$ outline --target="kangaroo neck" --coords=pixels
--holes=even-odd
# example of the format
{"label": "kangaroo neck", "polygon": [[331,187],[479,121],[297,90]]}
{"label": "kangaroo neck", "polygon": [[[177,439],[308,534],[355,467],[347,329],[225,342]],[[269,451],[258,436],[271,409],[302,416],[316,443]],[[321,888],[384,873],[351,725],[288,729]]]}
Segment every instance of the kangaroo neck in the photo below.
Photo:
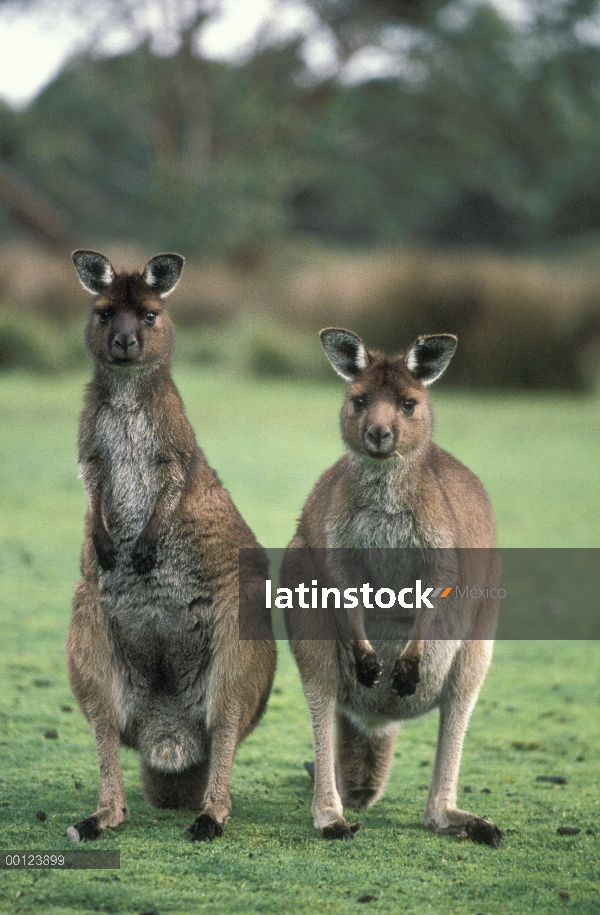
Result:
{"label": "kangaroo neck", "polygon": [[138,411],[153,401],[167,387],[172,384],[169,361],[166,359],[158,364],[126,367],[108,365],[98,362],[96,363],[93,383],[96,389],[99,401],[120,407],[125,410]]}
{"label": "kangaroo neck", "polygon": [[417,501],[421,481],[422,469],[429,443],[428,442],[407,457],[393,457],[381,462],[350,451],[348,472],[356,509],[378,507],[386,513],[394,513],[408,510]]}

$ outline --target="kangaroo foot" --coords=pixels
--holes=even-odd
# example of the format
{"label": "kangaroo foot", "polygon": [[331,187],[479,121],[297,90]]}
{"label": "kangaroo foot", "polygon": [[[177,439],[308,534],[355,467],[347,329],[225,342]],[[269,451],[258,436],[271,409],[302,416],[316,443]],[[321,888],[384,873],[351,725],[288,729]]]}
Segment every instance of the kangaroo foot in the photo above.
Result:
{"label": "kangaroo foot", "polygon": [[213,817],[208,814],[202,814],[186,829],[192,841],[212,841],[216,838],[222,837],[223,833],[223,826],[216,821]]}
{"label": "kangaroo foot", "polygon": [[465,825],[465,829],[466,837],[479,844],[484,844],[497,849],[503,836],[502,831],[493,823],[477,816],[473,815]]}
{"label": "kangaroo foot", "polygon": [[115,828],[127,819],[127,808],[124,807],[119,810],[115,811],[111,809],[100,809],[95,813],[85,818],[73,826],[69,827],[66,832],[67,837],[73,842],[90,841],[99,837],[106,828]]}
{"label": "kangaroo foot", "polygon": [[89,816],[75,825],[68,828],[66,832],[67,837],[73,842],[88,841],[98,838],[103,832],[99,825],[98,816]]}
{"label": "kangaroo foot", "polygon": [[343,817],[322,828],[321,833],[324,839],[335,840],[339,839],[350,840],[354,839],[355,835],[360,829],[361,823],[349,825]]}
{"label": "kangaroo foot", "polygon": [[441,817],[426,816],[424,820],[425,825],[438,833],[454,835],[464,839],[469,839],[478,844],[484,844],[494,848],[498,847],[503,836],[502,831],[493,823],[466,811],[454,810]]}

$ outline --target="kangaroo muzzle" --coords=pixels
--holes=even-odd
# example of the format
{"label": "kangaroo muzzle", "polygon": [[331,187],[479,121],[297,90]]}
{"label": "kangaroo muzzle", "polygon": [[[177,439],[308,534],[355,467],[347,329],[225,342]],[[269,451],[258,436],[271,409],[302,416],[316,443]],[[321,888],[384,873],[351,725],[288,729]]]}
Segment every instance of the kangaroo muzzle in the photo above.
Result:
{"label": "kangaroo muzzle", "polygon": [[394,434],[388,425],[370,424],[364,435],[365,450],[372,456],[385,458],[394,452]]}

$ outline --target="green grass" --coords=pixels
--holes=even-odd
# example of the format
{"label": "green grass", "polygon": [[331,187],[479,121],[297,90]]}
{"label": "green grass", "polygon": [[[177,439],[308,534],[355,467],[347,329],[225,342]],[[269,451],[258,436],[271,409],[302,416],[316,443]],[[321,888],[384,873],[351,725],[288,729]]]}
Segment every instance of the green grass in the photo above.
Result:
{"label": "green grass", "polygon": [[[94,847],[121,849],[120,871],[5,873],[0,888],[0,912],[76,913],[93,910],[124,913],[316,912],[361,912],[360,896],[373,895],[367,911],[397,913],[597,913],[600,909],[600,770],[600,644],[593,642],[501,642],[468,733],[461,775],[461,798],[469,808],[498,822],[506,837],[497,851],[426,832],[419,825],[435,747],[436,714],[407,724],[398,739],[395,765],[384,799],[361,817],[364,826],[355,843],[324,843],[313,830],[310,814],[311,792],[301,763],[312,756],[308,715],[293,662],[282,642],[276,684],[264,720],[237,753],[232,786],[234,812],[223,839],[210,845],[188,843],[183,832],[191,814],[153,810],[143,801],[134,752],[122,751],[131,820],[118,831],[103,836]],[[68,691],[62,649],[69,618],[72,587],[77,577],[85,503],[76,463],[76,428],[85,377],[45,378],[17,374],[0,376],[0,843],[5,848],[69,849],[65,827],[96,808],[98,777],[93,737]],[[435,391],[436,439],[479,474],[493,498],[501,546],[600,546],[599,399],[551,396],[452,395]],[[187,370],[176,376],[200,443],[265,547],[286,545],[307,494],[320,472],[341,453],[337,419],[342,387],[253,381]],[[537,774],[563,774],[570,780],[563,786],[535,782]],[[576,837],[557,836],[560,824],[581,827]],[[45,731],[56,728],[59,739],[44,739]]]}

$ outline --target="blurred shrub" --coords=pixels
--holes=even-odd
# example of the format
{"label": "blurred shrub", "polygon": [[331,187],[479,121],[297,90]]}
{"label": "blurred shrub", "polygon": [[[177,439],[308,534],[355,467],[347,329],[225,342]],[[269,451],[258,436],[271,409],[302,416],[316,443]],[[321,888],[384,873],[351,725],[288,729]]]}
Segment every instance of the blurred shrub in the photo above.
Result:
{"label": "blurred shrub", "polygon": [[292,377],[299,378],[320,378],[329,376],[328,366],[315,334],[298,326],[275,319],[267,313],[254,311],[250,313],[241,313],[223,323],[186,326],[176,326],[175,361],[202,366],[213,364],[226,365],[233,371],[260,378]]}
{"label": "blurred shrub", "polygon": [[458,335],[459,345],[446,380],[460,386],[488,388],[587,390],[594,386],[593,356],[600,341],[600,290],[595,271],[590,275],[545,267],[539,264],[462,256],[456,259],[439,257],[416,258],[408,282],[391,282],[386,294],[364,307],[355,325],[374,346],[393,352],[402,350],[420,334],[449,332]]}
{"label": "blurred shrub", "polygon": [[420,334],[448,332],[458,335],[459,347],[447,375],[448,383],[479,388],[514,388],[587,390],[594,386],[600,340],[600,276],[595,259],[547,262],[487,255],[439,253],[415,249],[411,251],[379,253],[366,257],[332,259],[329,264],[309,265],[295,271],[287,282],[286,315],[314,326],[343,325],[360,334],[368,346],[392,353],[403,351]]}
{"label": "blurred shrub", "polygon": [[[168,306],[176,325],[175,364],[221,365],[253,377],[333,378],[316,333],[324,326],[345,326],[360,334],[367,345],[391,353],[403,351],[419,334],[449,332],[458,335],[459,347],[445,379],[446,383],[478,388],[590,390],[595,384],[600,351],[600,276],[597,252],[546,261],[464,253],[452,254],[421,250],[387,251],[355,256],[336,249],[280,247],[255,269],[244,269],[221,261],[203,266],[187,264],[180,290]],[[26,288],[16,283],[22,271],[8,271],[30,252],[3,260],[0,250],[0,279],[5,278],[1,291],[6,308],[0,308],[0,369],[20,366],[40,371],[63,370],[88,364],[82,337],[88,305],[66,256],[59,259],[68,267],[60,288],[54,278],[56,313],[50,311],[43,281],[43,261],[36,269],[36,284]],[[104,248],[117,267],[140,267],[146,254]]]}
{"label": "blurred shrub", "polygon": [[0,325],[0,369],[19,367],[40,369],[44,366],[43,352],[14,321],[3,321]]}
{"label": "blurred shrub", "polygon": [[261,313],[248,316],[237,328],[237,341],[235,347],[238,362],[248,374],[258,377],[282,377],[311,378],[327,375],[327,363],[322,357],[321,348],[312,333],[291,323],[284,322],[270,315]]}
{"label": "blurred shrub", "polygon": [[14,314],[0,318],[0,370],[19,368],[37,371],[51,371],[56,369],[61,362],[56,338],[53,334],[49,335],[39,323],[28,320],[19,319]]}
{"label": "blurred shrub", "polygon": [[86,356],[82,333],[82,326],[80,322],[68,321],[60,323],[26,314],[18,314],[14,311],[6,311],[0,314],[0,370],[21,369],[43,373],[69,370],[85,364]]}

